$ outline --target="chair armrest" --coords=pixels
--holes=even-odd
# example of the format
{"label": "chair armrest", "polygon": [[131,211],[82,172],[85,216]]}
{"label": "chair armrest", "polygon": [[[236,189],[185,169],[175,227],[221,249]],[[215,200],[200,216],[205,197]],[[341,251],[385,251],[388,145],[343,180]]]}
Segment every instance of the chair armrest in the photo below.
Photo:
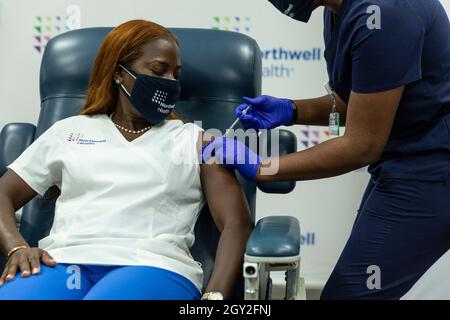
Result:
{"label": "chair armrest", "polygon": [[26,123],[11,123],[4,126],[0,132],[0,177],[7,171],[6,167],[19,157],[22,152],[34,141],[36,126],[32,124]]}
{"label": "chair armrest", "polygon": [[246,248],[245,259],[247,261],[259,262],[260,259],[267,260],[269,258],[277,260],[289,259],[297,259],[300,254],[300,226],[297,218],[289,216],[269,216],[259,220],[252,232]]}

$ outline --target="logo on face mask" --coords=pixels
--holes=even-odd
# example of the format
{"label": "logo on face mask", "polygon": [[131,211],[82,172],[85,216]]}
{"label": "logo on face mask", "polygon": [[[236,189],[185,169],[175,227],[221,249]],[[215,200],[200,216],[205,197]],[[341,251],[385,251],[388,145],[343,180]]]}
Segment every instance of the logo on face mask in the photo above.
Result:
{"label": "logo on face mask", "polygon": [[156,90],[152,98],[152,101],[160,106],[158,109],[159,112],[167,114],[171,112],[174,108],[175,106],[174,104],[168,105],[170,104],[166,104],[167,94],[168,96],[167,92]]}
{"label": "logo on face mask", "polygon": [[296,16],[294,15],[296,14],[290,11],[294,8],[294,5],[293,4],[289,4],[288,8],[284,11],[284,14],[292,18],[292,17]]}
{"label": "logo on face mask", "polygon": [[121,82],[119,86],[136,110],[147,120],[153,125],[156,125],[164,121],[175,107],[175,105],[180,95],[181,89],[180,84],[178,80],[171,80],[138,73],[119,64],[119,66],[133,78],[135,79],[131,94]]}

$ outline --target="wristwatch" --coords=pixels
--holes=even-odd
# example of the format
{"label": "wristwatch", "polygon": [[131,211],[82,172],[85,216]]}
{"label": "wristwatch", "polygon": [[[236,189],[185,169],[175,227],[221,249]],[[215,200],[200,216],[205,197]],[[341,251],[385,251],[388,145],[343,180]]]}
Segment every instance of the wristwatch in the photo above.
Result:
{"label": "wristwatch", "polygon": [[202,295],[201,300],[224,300],[223,294],[221,292],[215,291],[210,291],[212,292],[207,292]]}
{"label": "wristwatch", "polygon": [[297,106],[293,100],[291,100],[292,110],[293,108],[292,118],[290,123],[288,124],[290,125],[294,125],[296,123],[298,114],[298,110]]}

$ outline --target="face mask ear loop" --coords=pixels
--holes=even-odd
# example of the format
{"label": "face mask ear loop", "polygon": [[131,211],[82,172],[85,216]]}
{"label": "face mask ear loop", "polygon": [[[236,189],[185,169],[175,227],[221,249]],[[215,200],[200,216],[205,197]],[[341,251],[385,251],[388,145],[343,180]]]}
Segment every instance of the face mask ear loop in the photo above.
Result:
{"label": "face mask ear loop", "polygon": [[136,79],[136,76],[131,73],[128,69],[123,66],[124,65],[119,64],[120,67],[124,69],[127,73],[135,79]]}
{"label": "face mask ear loop", "polygon": [[131,96],[131,95],[123,85],[121,82],[120,85],[122,88],[126,93],[130,98]]}
{"label": "face mask ear loop", "polygon": [[[131,76],[135,79],[137,78],[128,70],[128,69],[123,66],[124,65],[119,64],[119,66],[123,69]],[[120,85],[122,88],[126,93],[130,98],[131,96],[131,95],[128,91],[121,82]]]}

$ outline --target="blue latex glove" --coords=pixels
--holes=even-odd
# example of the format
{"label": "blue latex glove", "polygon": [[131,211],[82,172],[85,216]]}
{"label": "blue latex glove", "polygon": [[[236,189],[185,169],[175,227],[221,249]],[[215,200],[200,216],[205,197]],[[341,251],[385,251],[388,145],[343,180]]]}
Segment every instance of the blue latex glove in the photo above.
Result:
{"label": "blue latex glove", "polygon": [[215,157],[218,163],[229,169],[237,170],[246,180],[254,181],[256,177],[261,161],[261,157],[247,147],[240,141],[235,138],[229,138],[225,136],[217,138],[202,148],[202,159],[204,163],[213,157]]}
{"label": "blue latex glove", "polygon": [[[252,99],[245,96],[243,99],[245,103],[238,106],[235,110],[235,114],[239,118],[245,129],[252,128],[257,130],[262,129],[271,129],[283,125],[290,125],[293,115],[292,100],[263,95]],[[249,106],[250,106],[246,114],[243,114],[243,110],[247,108]]]}

